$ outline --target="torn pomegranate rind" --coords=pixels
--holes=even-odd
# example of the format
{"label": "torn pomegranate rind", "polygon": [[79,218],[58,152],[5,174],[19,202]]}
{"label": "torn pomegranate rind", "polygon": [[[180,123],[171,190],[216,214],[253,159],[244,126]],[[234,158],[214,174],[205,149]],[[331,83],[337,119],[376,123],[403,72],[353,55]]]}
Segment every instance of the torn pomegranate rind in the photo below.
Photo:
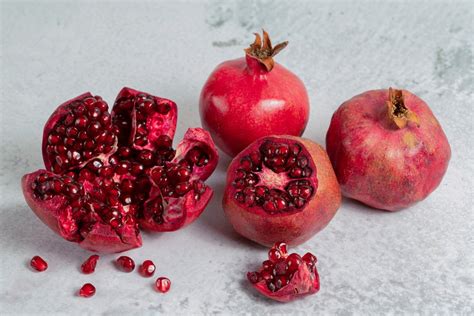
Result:
{"label": "torn pomegranate rind", "polygon": [[[173,231],[191,223],[201,214],[212,196],[212,189],[202,182],[215,170],[219,155],[209,134],[200,128],[189,129],[176,151],[171,146],[176,127],[177,110],[175,102],[125,87],[119,94],[111,113],[108,113],[108,105],[102,98],[86,93],[60,105],[46,123],[43,138],[43,156],[46,168],[24,176],[22,180],[22,186],[26,201],[39,218],[53,230],[67,240],[72,241],[89,250],[103,252],[119,252],[141,246],[139,227],[157,231]],[[160,171],[167,177],[157,181],[150,177]]]}
{"label": "torn pomegranate rind", "polygon": [[[320,287],[319,281],[319,277],[316,266],[317,258],[309,252],[302,259],[298,254],[294,253],[289,255],[284,251],[277,250],[276,245],[269,251],[269,260],[264,261],[260,270],[255,272],[248,272],[247,277],[255,289],[267,297],[282,302],[288,302],[298,298],[318,292]],[[272,258],[271,252],[276,250],[279,254],[278,258]]]}

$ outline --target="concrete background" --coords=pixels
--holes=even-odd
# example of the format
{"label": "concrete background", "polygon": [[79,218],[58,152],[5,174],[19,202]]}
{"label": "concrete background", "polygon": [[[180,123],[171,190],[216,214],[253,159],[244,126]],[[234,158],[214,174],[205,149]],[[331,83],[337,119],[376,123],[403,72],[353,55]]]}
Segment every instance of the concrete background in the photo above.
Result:
{"label": "concrete background", "polygon": [[[271,1],[228,2],[215,1],[106,2],[1,2],[1,89],[0,242],[1,246],[0,311],[3,315],[23,314],[140,315],[149,314],[210,315],[246,314],[265,315],[286,314],[377,315],[381,314],[466,315],[473,314],[473,128],[473,3],[466,1],[394,2],[370,1],[349,2]],[[331,114],[343,101],[365,90],[393,86],[411,90],[427,102],[443,126],[452,146],[452,161],[442,184],[428,199],[407,210],[395,213],[375,211],[346,199],[337,215],[325,230],[295,250],[301,253],[312,251],[318,256],[322,290],[316,295],[288,304],[275,303],[263,298],[248,286],[244,272],[256,268],[266,255],[266,250],[238,237],[224,218],[221,206],[225,170],[230,158],[223,156],[217,170],[208,182],[216,191],[215,197],[200,219],[181,232],[158,235],[144,234],[144,247],[127,253],[138,262],[152,258],[157,264],[157,276],[166,275],[172,280],[172,290],[164,296],[152,291],[152,280],[116,271],[110,262],[117,256],[102,256],[95,274],[88,276],[79,273],[78,268],[89,253],[55,235],[35,217],[24,202],[19,183],[21,175],[42,167],[40,144],[43,124],[57,105],[86,91],[100,95],[111,103],[122,86],[129,86],[175,100],[179,106],[178,132],[175,141],[180,139],[187,127],[200,126],[197,103],[201,87],[212,69],[222,61],[243,56],[243,50],[262,27],[269,31],[274,42],[290,40],[288,48],[277,56],[277,60],[300,76],[307,86],[311,103],[311,116],[305,136],[323,144]],[[37,253],[47,259],[51,267],[44,273],[32,273],[27,265],[29,259]],[[98,293],[89,300],[74,295],[84,282],[93,282]]]}

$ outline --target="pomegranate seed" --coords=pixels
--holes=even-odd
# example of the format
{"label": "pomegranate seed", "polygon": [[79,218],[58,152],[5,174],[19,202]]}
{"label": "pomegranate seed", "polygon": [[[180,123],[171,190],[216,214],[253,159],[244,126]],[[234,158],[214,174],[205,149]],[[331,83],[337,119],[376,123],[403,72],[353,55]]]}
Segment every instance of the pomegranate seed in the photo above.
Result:
{"label": "pomegranate seed", "polygon": [[90,283],[87,283],[83,285],[79,291],[79,296],[83,297],[88,298],[94,295],[96,291],[95,287]]}
{"label": "pomegranate seed", "polygon": [[84,274],[90,274],[94,272],[96,267],[97,262],[99,258],[99,256],[97,255],[92,255],[81,265],[81,269]]}
{"label": "pomegranate seed", "polygon": [[287,264],[286,264],[285,260],[282,259],[275,264],[273,274],[276,275],[285,275],[286,273]]}
{"label": "pomegranate seed", "polygon": [[259,274],[256,272],[248,272],[247,275],[248,280],[252,283],[257,283],[259,280]]}
{"label": "pomegranate seed", "polygon": [[281,253],[282,255],[286,255],[287,253],[287,244],[283,242],[278,242],[277,244],[276,242],[272,248],[278,249]]}
{"label": "pomegranate seed", "polygon": [[135,266],[134,260],[127,256],[120,256],[116,261],[119,267],[125,272],[130,272],[134,270]]}
{"label": "pomegranate seed", "polygon": [[287,271],[290,273],[292,273],[296,271],[299,267],[302,262],[302,258],[297,254],[295,253],[293,253],[289,255],[286,260],[287,267]]}
{"label": "pomegranate seed", "polygon": [[306,263],[309,267],[313,267],[316,263],[317,262],[317,258],[314,255],[310,253],[306,253],[302,258],[302,260],[306,262]]}
{"label": "pomegranate seed", "polygon": [[164,277],[159,277],[156,281],[156,283],[155,283],[157,291],[162,292],[160,293],[165,293],[169,291],[171,284],[170,280],[168,278]]}
{"label": "pomegranate seed", "polygon": [[268,254],[269,260],[273,262],[277,262],[282,256],[281,251],[277,249],[273,248],[269,250]]}
{"label": "pomegranate seed", "polygon": [[34,256],[31,260],[30,264],[32,268],[40,272],[45,271],[48,267],[48,265],[46,261],[39,256]]}
{"label": "pomegranate seed", "polygon": [[152,261],[150,260],[145,260],[140,267],[139,272],[145,277],[152,277],[156,269],[156,267]]}
{"label": "pomegranate seed", "polygon": [[287,285],[288,284],[288,280],[284,275],[280,275],[275,278],[275,286],[278,290],[279,289]]}

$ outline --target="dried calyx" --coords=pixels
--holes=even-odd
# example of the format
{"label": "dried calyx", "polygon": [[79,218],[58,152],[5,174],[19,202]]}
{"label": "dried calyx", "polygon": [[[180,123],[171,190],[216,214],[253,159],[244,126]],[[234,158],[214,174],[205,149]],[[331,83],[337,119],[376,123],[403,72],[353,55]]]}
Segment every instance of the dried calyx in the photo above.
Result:
{"label": "dried calyx", "polygon": [[386,103],[388,108],[388,113],[390,122],[393,122],[398,128],[402,128],[406,127],[409,122],[416,123],[414,124],[419,125],[419,120],[417,115],[406,107],[402,90],[400,90],[389,88],[389,99]]}
{"label": "dried calyx", "polygon": [[260,63],[264,65],[267,71],[271,71],[274,66],[274,62],[273,57],[275,56],[283,49],[288,45],[288,41],[283,42],[278,44],[274,47],[272,47],[272,44],[268,34],[265,30],[261,30],[263,31],[263,41],[258,33],[254,33],[256,37],[254,43],[250,45],[250,47],[245,49],[246,54],[251,57],[257,59]]}

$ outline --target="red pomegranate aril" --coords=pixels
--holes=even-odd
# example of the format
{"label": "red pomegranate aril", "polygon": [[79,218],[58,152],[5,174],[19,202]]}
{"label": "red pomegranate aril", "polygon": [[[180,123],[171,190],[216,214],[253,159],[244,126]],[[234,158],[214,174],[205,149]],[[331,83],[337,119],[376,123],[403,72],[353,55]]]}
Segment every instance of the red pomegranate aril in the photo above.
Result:
{"label": "red pomegranate aril", "polygon": [[287,264],[284,259],[280,259],[279,261],[275,263],[273,274],[277,276],[280,275],[284,275],[286,272],[287,268]]}
{"label": "red pomegranate aril", "polygon": [[116,261],[119,267],[122,271],[127,272],[131,272],[134,270],[135,266],[133,259],[127,256],[120,256]]}
{"label": "red pomegranate aril", "polygon": [[151,277],[155,273],[156,267],[153,262],[154,261],[149,260],[145,260],[141,265],[139,269],[140,273],[145,277]]}
{"label": "red pomegranate aril", "polygon": [[256,283],[258,282],[260,277],[258,273],[256,272],[248,272],[247,275],[248,280],[252,283]]}
{"label": "red pomegranate aril", "polygon": [[46,270],[48,268],[48,264],[47,263],[44,259],[39,256],[35,256],[31,259],[30,263],[31,267],[37,271],[41,272]]}
{"label": "red pomegranate aril", "polygon": [[87,283],[83,285],[79,291],[79,296],[87,298],[91,297],[95,294],[96,290],[96,288],[91,283]]}
{"label": "red pomegranate aril", "polygon": [[268,254],[269,260],[273,262],[274,263],[278,261],[282,256],[282,254],[279,249],[273,248],[269,250]]}
{"label": "red pomegranate aril", "polygon": [[302,262],[302,259],[298,254],[294,253],[288,256],[286,260],[287,270],[290,273],[292,273],[296,271],[299,267]]}
{"label": "red pomegranate aril", "polygon": [[162,293],[165,293],[169,291],[171,284],[170,280],[168,278],[164,277],[160,277],[156,280],[155,284],[156,290]]}
{"label": "red pomegranate aril", "polygon": [[90,274],[94,272],[97,264],[98,259],[99,261],[99,256],[97,255],[91,255],[81,266],[81,271],[85,274]]}
{"label": "red pomegranate aril", "polygon": [[303,262],[304,260],[308,266],[312,267],[316,264],[317,260],[317,259],[314,255],[310,253],[306,253],[302,258]]}

